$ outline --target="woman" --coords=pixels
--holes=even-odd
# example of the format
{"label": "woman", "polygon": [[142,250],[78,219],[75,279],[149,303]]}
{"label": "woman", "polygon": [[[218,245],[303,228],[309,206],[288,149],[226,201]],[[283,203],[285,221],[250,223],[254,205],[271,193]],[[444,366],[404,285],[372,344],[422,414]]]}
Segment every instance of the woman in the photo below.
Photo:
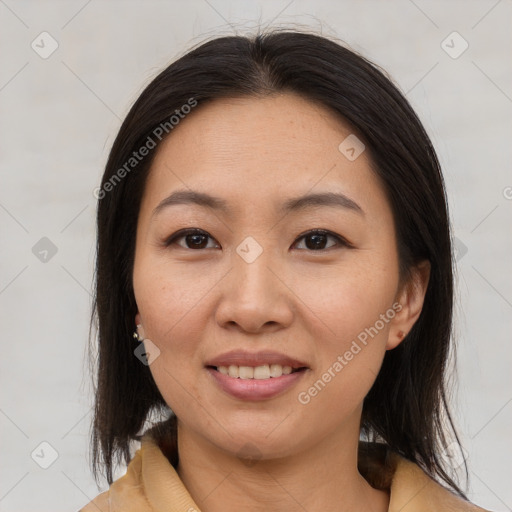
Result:
{"label": "woman", "polygon": [[[427,134],[405,98],[377,67],[352,51],[324,37],[292,31],[275,31],[253,37],[221,37],[200,45],[169,66],[150,83],[129,112],[114,143],[99,191],[96,307],[99,323],[99,365],[92,447],[95,476],[103,465],[110,488],[81,510],[124,511],[336,510],[371,511],[483,510],[467,501],[453,474],[463,463],[446,400],[445,369],[450,347],[453,291],[450,231],[444,186],[438,160]],[[126,475],[113,482],[112,470],[116,460],[129,463]],[[140,439],[142,447],[132,456],[132,442]],[[152,416],[163,420],[146,429]]]}

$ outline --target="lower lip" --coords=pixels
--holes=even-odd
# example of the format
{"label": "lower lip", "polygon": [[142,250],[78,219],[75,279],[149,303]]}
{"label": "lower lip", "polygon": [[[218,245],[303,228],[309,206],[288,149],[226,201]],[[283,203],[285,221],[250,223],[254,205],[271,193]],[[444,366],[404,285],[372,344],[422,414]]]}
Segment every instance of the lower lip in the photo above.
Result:
{"label": "lower lip", "polygon": [[303,377],[307,370],[303,370],[278,377],[265,379],[249,379],[233,378],[223,374],[212,368],[207,368],[208,372],[212,375],[216,382],[223,391],[236,398],[244,400],[251,400],[256,401],[270,399],[280,394],[289,389]]}

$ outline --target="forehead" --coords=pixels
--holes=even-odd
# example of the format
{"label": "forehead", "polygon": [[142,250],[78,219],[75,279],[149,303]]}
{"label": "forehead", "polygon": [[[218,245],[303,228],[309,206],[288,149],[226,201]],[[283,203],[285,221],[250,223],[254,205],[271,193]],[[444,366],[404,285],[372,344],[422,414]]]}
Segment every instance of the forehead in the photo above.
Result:
{"label": "forehead", "polygon": [[286,93],[263,97],[250,97],[217,99],[205,105],[200,105],[176,126],[159,147],[150,172],[146,189],[149,200],[153,203],[160,201],[174,190],[187,188],[209,192],[213,195],[225,197],[235,203],[243,199],[247,204],[277,203],[279,198],[299,197],[308,192],[326,191],[341,192],[352,198],[359,204],[375,200],[377,195],[384,201],[382,188],[364,150],[356,159],[349,159],[339,148],[347,140],[353,140],[354,134],[350,126],[324,107],[295,94]]}
{"label": "forehead", "polygon": [[[200,150],[207,149],[211,158],[223,159],[236,154],[243,168],[243,162],[279,159],[284,155],[297,162],[306,151],[309,161],[316,158],[320,160],[327,147],[336,152],[339,141],[351,133],[351,129],[322,105],[310,101],[296,94],[286,93],[260,97],[245,97],[217,99],[202,106],[196,107],[173,131],[161,147],[160,151],[181,149],[182,153],[192,149]],[[193,151],[186,156],[188,160],[194,161],[197,153]]]}

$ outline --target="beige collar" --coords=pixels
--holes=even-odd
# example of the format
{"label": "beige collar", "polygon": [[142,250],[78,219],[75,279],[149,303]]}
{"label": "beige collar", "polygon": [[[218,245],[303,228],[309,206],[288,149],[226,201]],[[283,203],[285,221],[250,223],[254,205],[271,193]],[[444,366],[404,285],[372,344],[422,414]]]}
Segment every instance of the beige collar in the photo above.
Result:
{"label": "beige collar", "polygon": [[[175,469],[161,449],[156,440],[149,435],[145,435],[141,441],[141,447],[130,462],[125,475],[114,482],[107,491],[100,495],[89,505],[80,512],[116,511],[159,512],[200,512],[200,508],[194,501],[188,492]],[[390,493],[389,512],[486,512],[486,511],[459,498],[429,477],[419,466],[395,454],[390,454],[388,460],[395,469],[387,487]]]}

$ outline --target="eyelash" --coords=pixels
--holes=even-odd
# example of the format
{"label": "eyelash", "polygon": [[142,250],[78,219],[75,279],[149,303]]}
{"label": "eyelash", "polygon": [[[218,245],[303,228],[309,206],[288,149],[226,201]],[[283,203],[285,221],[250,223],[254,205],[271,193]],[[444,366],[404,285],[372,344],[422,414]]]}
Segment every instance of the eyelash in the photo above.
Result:
{"label": "eyelash", "polygon": [[[176,232],[164,241],[164,246],[168,247],[174,244],[179,240],[189,235],[205,235],[210,238],[213,239],[207,232],[196,228],[189,228]],[[314,230],[311,230],[301,235],[297,239],[297,241],[312,235],[322,235],[333,238],[337,240],[337,245],[348,248],[352,248],[355,247],[346,240],[346,239],[327,230],[318,229]],[[310,252],[324,252],[336,246],[332,246],[325,249],[312,250],[310,249],[304,249]],[[198,249],[193,249],[180,246],[181,248],[196,251],[204,250],[206,248]]]}

